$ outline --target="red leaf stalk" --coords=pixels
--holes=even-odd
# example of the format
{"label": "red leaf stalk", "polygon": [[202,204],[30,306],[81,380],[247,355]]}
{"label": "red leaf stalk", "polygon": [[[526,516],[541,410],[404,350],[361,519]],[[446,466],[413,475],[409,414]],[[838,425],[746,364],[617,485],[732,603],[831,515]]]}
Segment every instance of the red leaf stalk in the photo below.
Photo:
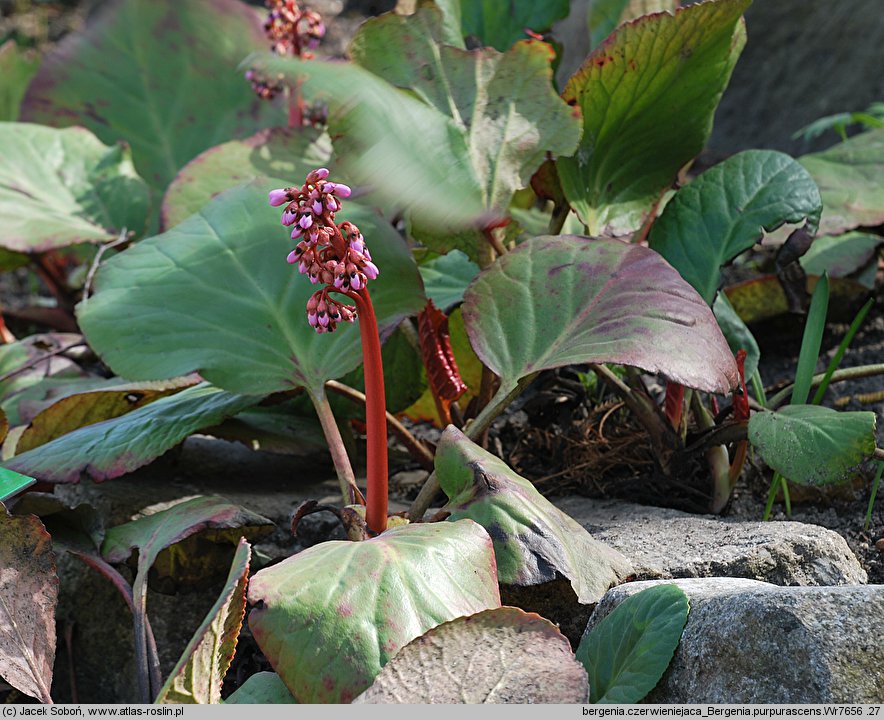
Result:
{"label": "red leaf stalk", "polygon": [[371,532],[380,533],[386,529],[387,520],[388,498],[387,426],[386,417],[385,391],[378,325],[368,290],[364,287],[358,291],[346,294],[356,303],[362,342],[366,403],[367,449],[367,489],[366,522]]}

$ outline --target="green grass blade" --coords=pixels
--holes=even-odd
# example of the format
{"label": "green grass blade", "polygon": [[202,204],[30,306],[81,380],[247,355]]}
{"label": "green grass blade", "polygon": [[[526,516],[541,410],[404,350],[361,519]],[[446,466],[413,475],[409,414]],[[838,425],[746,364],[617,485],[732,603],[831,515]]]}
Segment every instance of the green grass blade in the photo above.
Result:
{"label": "green grass blade", "polygon": [[806,404],[820,351],[829,301],[829,286],[827,274],[825,272],[820,278],[814,291],[805,327],[791,400],[791,404]]}
{"label": "green grass blade", "polygon": [[750,380],[755,398],[761,407],[767,408],[768,402],[760,374],[757,367],[751,376]]}
{"label": "green grass blade", "polygon": [[830,382],[832,376],[837,369],[847,349],[865,318],[874,303],[874,299],[870,298],[858,312],[853,321],[845,336],[842,340],[825,373],[825,375],[816,392],[812,400],[812,404],[820,404],[821,401]]}
{"label": "green grass blade", "polygon": [[878,470],[873,481],[870,497],[865,520],[864,529],[867,530],[870,528],[872,511],[881,479],[884,472],[884,462],[878,462]]}

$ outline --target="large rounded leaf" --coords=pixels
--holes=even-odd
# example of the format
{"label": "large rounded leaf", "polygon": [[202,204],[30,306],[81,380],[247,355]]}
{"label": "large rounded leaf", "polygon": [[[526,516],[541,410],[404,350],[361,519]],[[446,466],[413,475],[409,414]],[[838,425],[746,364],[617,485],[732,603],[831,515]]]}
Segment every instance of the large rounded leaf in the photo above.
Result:
{"label": "large rounded leaf", "polygon": [[357,703],[457,704],[462,703],[583,703],[588,699],[589,691],[586,672],[575,658],[568,641],[551,622],[534,613],[527,613],[515,607],[501,607],[451,621],[432,629],[406,646],[383,668],[372,686],[356,699]]}
{"label": "large rounded leaf", "polygon": [[590,678],[590,701],[594,703],[638,703],[653,689],[667,668],[678,645],[689,611],[689,601],[684,592],[675,585],[659,585],[636,594],[625,600],[582,638],[576,654],[578,659],[584,663]]}
{"label": "large rounded leaf", "polygon": [[311,170],[328,164],[331,152],[331,141],[326,133],[310,126],[295,130],[283,129],[264,130],[244,140],[234,140],[206,150],[183,167],[166,191],[161,210],[163,228],[170,228],[198,211],[210,200],[223,191],[259,177],[280,179],[280,186],[298,185]]}
{"label": "large rounded leaf", "polygon": [[708,306],[658,254],[646,248],[614,240],[567,236],[544,236],[527,241],[479,275],[465,294],[464,316],[472,345],[483,362],[502,378],[502,387],[514,388],[519,379],[537,371],[576,363],[609,362],[630,365],[661,374],[686,386],[712,392],[728,392],[737,382],[737,366]]}
{"label": "large rounded leaf", "polygon": [[767,464],[790,481],[804,485],[823,485],[841,481],[855,468],[874,453],[876,445],[876,415],[872,412],[840,412],[829,408],[813,405],[791,405],[774,412],[766,411],[753,414],[749,420],[748,439]]}
{"label": "large rounded leaf", "polygon": [[816,230],[822,207],[819,191],[809,173],[788,155],[773,151],[753,150],[737,154],[708,170],[676,193],[652,227],[648,244],[667,259],[711,306],[720,282],[720,267],[758,242],[766,231],[772,231],[784,224],[807,222],[811,233]]}
{"label": "large rounded leaf", "polygon": [[[171,378],[198,370],[204,378],[234,393],[263,394],[305,386],[320,394],[326,381],[342,376],[361,362],[359,327],[344,323],[332,334],[318,335],[307,323],[305,305],[316,288],[284,260],[291,247],[286,229],[279,225],[279,213],[267,205],[267,182],[233,189],[221,195],[192,217],[162,235],[144,241],[108,261],[97,274],[95,295],[78,307],[78,319],[93,348],[121,375],[131,379]],[[365,236],[381,274],[369,287],[383,333],[426,304],[417,268],[401,237],[377,216],[351,203],[340,215],[356,223]]]}
{"label": "large rounded leaf", "polygon": [[452,425],[442,435],[436,455],[436,473],[442,488],[450,499],[446,507],[453,522],[466,517],[481,524],[493,539],[500,583],[509,585],[532,586],[554,581],[559,577],[568,578],[579,602],[585,604],[596,603],[611,586],[623,581],[634,570],[628,560],[618,552],[591,537],[582,526],[543,497],[529,481],[519,476],[502,461],[475,444]]}
{"label": "large rounded leaf", "polygon": [[148,188],[135,172],[128,149],[122,145],[106,146],[82,127],[60,130],[24,123],[0,123],[0,247],[22,253],[44,252],[73,244],[114,240],[124,228],[139,234],[144,230],[149,204]]}
{"label": "large rounded leaf", "polygon": [[52,703],[50,692],[56,644],[55,617],[59,581],[56,572],[56,561],[51,544],[51,538],[36,516],[17,517],[9,515],[5,507],[0,504],[0,676],[13,686],[44,703]]}
{"label": "large rounded leaf", "polygon": [[680,10],[673,16],[665,13],[643,17],[623,26],[590,55],[564,88],[563,99],[582,108],[584,132],[576,155],[557,161],[562,186],[570,203],[593,235],[609,227],[616,232],[635,230],[660,193],[673,184],[679,170],[703,149],[712,127],[713,114],[746,39],[741,16],[752,0],[720,0],[691,5]]}
{"label": "large rounded leaf", "polygon": [[501,51],[507,51],[516,41],[528,39],[528,30],[540,34],[549,31],[554,23],[568,16],[570,0],[512,0],[508,2],[465,0],[459,0],[463,35],[468,38],[476,38],[484,45],[493,47]]}
{"label": "large rounded leaf", "polygon": [[104,7],[82,32],[69,34],[46,58],[29,88],[22,109],[22,119],[60,127],[83,125],[106,142],[127,141],[132,147],[136,168],[152,187],[161,190],[173,179],[178,169],[203,150],[235,137],[243,137],[269,125],[283,125],[285,116],[278,106],[258,100],[236,67],[247,54],[267,45],[254,11],[237,0],[176,0],[170,3],[153,0],[117,0]]}
{"label": "large rounded leaf", "polygon": [[823,152],[803,156],[798,160],[810,173],[820,189],[824,207],[821,223],[821,232],[825,234],[835,234],[861,226],[874,226],[884,222],[884,129],[876,129],[858,135]]}
{"label": "large rounded leaf", "polygon": [[376,538],[361,542],[328,542],[317,545],[256,574],[250,582],[248,600],[257,606],[250,614],[249,625],[261,649],[297,700],[303,703],[349,702],[371,685],[378,672],[403,646],[441,623],[500,605],[495,562],[490,538],[480,526],[467,520],[459,522],[400,526],[387,531]]}

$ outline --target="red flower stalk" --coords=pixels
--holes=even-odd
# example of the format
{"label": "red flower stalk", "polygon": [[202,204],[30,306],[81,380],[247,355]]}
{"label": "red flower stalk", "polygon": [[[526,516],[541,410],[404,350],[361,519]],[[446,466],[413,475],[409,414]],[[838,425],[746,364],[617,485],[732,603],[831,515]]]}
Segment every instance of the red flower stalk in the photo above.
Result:
{"label": "red flower stalk", "polygon": [[[348,186],[328,181],[328,169],[320,168],[308,174],[304,186],[272,190],[268,195],[271,206],[285,206],[281,219],[282,225],[293,228],[291,238],[299,241],[286,260],[291,264],[297,264],[300,273],[307,275],[312,283],[324,285],[309,298],[306,308],[308,323],[319,333],[334,332],[339,322],[353,322],[358,316],[362,340],[366,394],[367,454],[368,491],[367,495],[366,522],[371,532],[380,533],[387,527],[387,446],[385,394],[378,327],[366,282],[377,278],[379,271],[372,261],[370,252],[358,227],[347,221],[336,225],[335,214],[341,207],[341,201],[352,193]],[[330,293],[339,293],[354,301],[355,306],[347,305],[331,297]]]}

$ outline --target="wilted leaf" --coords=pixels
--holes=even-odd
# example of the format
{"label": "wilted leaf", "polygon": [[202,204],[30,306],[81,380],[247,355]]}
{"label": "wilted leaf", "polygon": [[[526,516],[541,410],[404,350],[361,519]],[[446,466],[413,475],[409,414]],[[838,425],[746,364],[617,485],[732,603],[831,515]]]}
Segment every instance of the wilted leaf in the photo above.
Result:
{"label": "wilted leaf", "polygon": [[237,0],[177,0],[173,4],[144,0],[116,0],[101,9],[82,32],[68,34],[45,58],[26,95],[22,112],[24,120],[60,127],[83,125],[108,144],[123,139],[131,145],[136,168],[153,188],[160,191],[170,183],[179,169],[203,150],[235,137],[243,137],[269,125],[284,125],[285,115],[279,106],[258,100],[237,67],[245,56],[267,44],[253,10]]}
{"label": "wilted leaf", "polygon": [[14,40],[8,40],[0,46],[0,75],[3,79],[0,89],[0,122],[13,122],[18,119],[21,102],[29,83],[39,66],[39,58],[36,53],[30,53],[19,48]]}
{"label": "wilted leaf", "polygon": [[790,481],[803,485],[826,485],[845,480],[851,471],[874,453],[876,445],[876,415],[872,412],[840,412],[830,408],[813,405],[791,405],[774,412],[766,411],[755,413],[750,417],[748,431],[750,443],[769,466]]}
{"label": "wilted leaf", "polygon": [[223,702],[227,704],[260,704],[265,705],[288,704],[298,704],[277,674],[272,672],[258,672],[250,677]]}
{"label": "wilted leaf", "polygon": [[589,673],[590,703],[638,703],[652,690],[666,670],[677,647],[689,613],[689,601],[684,592],[675,585],[659,585],[643,591],[626,599],[583,637],[576,654]]}
{"label": "wilted leaf", "polygon": [[116,239],[123,228],[139,234],[144,228],[149,205],[149,189],[134,171],[128,149],[121,145],[107,147],[89,132],[81,128],[61,130],[23,123],[0,123],[0,245],[6,249],[22,253],[39,253],[79,243],[98,243]]}
{"label": "wilted leaf", "polygon": [[511,607],[501,607],[450,621],[430,630],[404,647],[381,671],[372,686],[356,699],[356,703],[458,704],[463,703],[585,703],[589,694],[586,672],[575,658],[568,641],[552,623],[536,614]]}
{"label": "wilted leaf", "polygon": [[[175,377],[196,371],[209,381],[234,393],[265,394],[305,386],[318,395],[327,380],[341,377],[361,363],[360,331],[356,324],[343,323],[333,334],[318,335],[307,323],[305,306],[315,287],[284,261],[291,246],[276,209],[267,206],[267,183],[228,190],[196,214],[162,235],[146,240],[106,261],[96,276],[96,293],[78,307],[78,319],[92,346],[113,369],[133,380]],[[381,274],[369,287],[382,332],[388,331],[425,304],[417,268],[405,243],[389,224],[352,202],[337,216],[359,225]]]}
{"label": "wilted leaf", "polygon": [[206,150],[183,167],[169,186],[164,197],[161,212],[162,226],[167,229],[176,225],[201,209],[204,205],[221,192],[258,177],[274,178],[282,180],[282,186],[299,185],[310,171],[328,164],[331,152],[331,141],[326,133],[310,126],[295,130],[281,129],[264,130],[244,140],[233,140]]}
{"label": "wilted leaf", "polygon": [[630,562],[618,552],[591,537],[582,526],[543,497],[529,481],[519,476],[502,461],[475,444],[452,425],[442,435],[436,454],[436,475],[450,502],[444,508],[451,512],[450,521],[469,518],[482,525],[493,539],[499,579],[502,584],[534,585],[554,580],[559,575],[568,578],[580,603],[594,603],[613,585],[621,581],[633,571]]}
{"label": "wilted leaf", "polygon": [[727,393],[738,381],[735,361],[708,306],[658,254],[646,248],[608,239],[594,239],[576,236],[544,236],[527,241],[479,275],[466,292],[463,309],[467,330],[474,349],[483,362],[501,377],[501,391],[514,388],[520,379],[536,371],[572,364],[607,362],[630,365],[661,374],[676,382],[705,391]]}
{"label": "wilted leaf", "polygon": [[575,155],[558,159],[558,170],[564,193],[592,235],[607,229],[619,234],[636,229],[661,193],[673,184],[680,169],[703,149],[712,129],[713,114],[745,41],[745,30],[740,18],[752,0],[721,0],[682,7],[674,16],[666,14],[647,16],[619,28],[606,43],[595,49],[565,86],[563,98],[583,111],[583,136]]}
{"label": "wilted leaf", "polygon": [[465,520],[459,523],[414,524],[392,528],[375,538],[361,542],[332,541],[316,545],[256,574],[250,582],[248,602],[259,605],[250,613],[249,625],[260,647],[298,702],[349,702],[370,685],[379,671],[404,645],[442,622],[500,605],[491,539],[479,525]]}
{"label": "wilted leaf", "polygon": [[156,699],[155,703],[196,704],[217,704],[221,702],[221,691],[224,677],[232,661],[245,612],[246,600],[246,587],[248,579],[251,550],[245,539],[240,539],[227,581],[220,596],[189,643]]}
{"label": "wilted leaf", "polygon": [[825,272],[831,277],[845,277],[866,266],[875,255],[876,250],[884,241],[881,236],[858,232],[851,232],[837,237],[823,236],[815,239],[807,252],[800,260],[801,265],[808,274],[821,275]]}
{"label": "wilted leaf", "polygon": [[34,418],[20,438],[15,451],[20,454],[81,428],[100,422],[113,419],[144,407],[158,399],[178,392],[186,387],[198,384],[198,378],[192,377],[180,383],[153,384],[124,384],[114,389],[72,394],[60,400],[41,412]]}
{"label": "wilted leaf", "polygon": [[21,472],[29,473],[42,480],[63,483],[78,482],[83,471],[97,481],[111,479],[129,473],[158,457],[201,428],[215,426],[226,418],[260,401],[261,397],[236,395],[202,383],[122,416],[81,428],[13,458],[5,463],[5,467]]}
{"label": "wilted leaf", "polygon": [[78,550],[93,553],[97,551],[103,540],[105,532],[103,519],[96,509],[87,503],[83,503],[71,508],[57,495],[46,493],[30,492],[18,499],[13,508],[13,513],[20,516],[32,514],[38,516],[51,537],[53,547]]}
{"label": "wilted leaf", "polygon": [[55,614],[58,592],[58,581],[55,556],[51,547],[51,539],[39,519],[33,516],[16,517],[9,515],[4,507],[0,504],[0,676],[20,691],[45,703],[52,703],[50,692],[56,643],[55,626]]}
{"label": "wilted leaf", "polygon": [[479,267],[469,259],[467,255],[459,250],[452,250],[446,254],[424,263],[419,268],[427,298],[433,301],[438,308],[444,311],[461,302],[466,288],[479,272]]}
{"label": "wilted leaf", "polygon": [[787,223],[800,223],[806,220],[812,235],[817,226],[822,205],[819,192],[813,180],[804,168],[787,155],[775,151],[749,150],[733,156],[706,171],[698,178],[677,192],[652,227],[648,244],[669,261],[709,304],[713,302],[720,283],[720,267],[761,240],[765,231],[772,231]]}
{"label": "wilted leaf", "polygon": [[809,172],[818,186],[822,196],[823,210],[819,231],[823,234],[837,234],[861,226],[874,226],[884,222],[884,129],[876,129],[855,136],[823,152],[803,156],[798,160]]}

